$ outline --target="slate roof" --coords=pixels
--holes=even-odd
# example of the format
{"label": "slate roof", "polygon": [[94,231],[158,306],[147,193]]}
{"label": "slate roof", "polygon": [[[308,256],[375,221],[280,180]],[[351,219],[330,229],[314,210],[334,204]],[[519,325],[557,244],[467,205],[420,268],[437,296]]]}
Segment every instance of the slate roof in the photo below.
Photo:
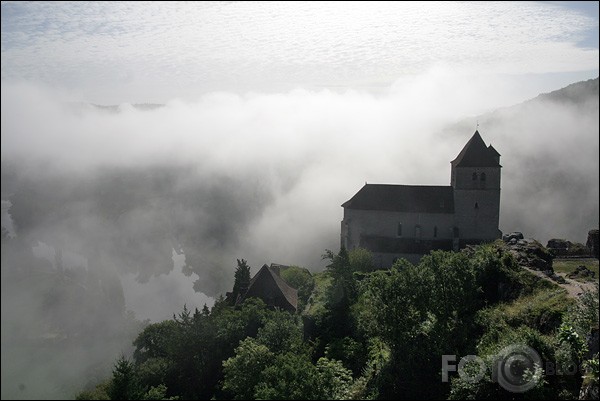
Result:
{"label": "slate roof", "polygon": [[383,211],[429,213],[454,213],[454,203],[453,188],[450,186],[425,186],[403,185],[373,184],[365,184],[353,197],[341,206],[348,209],[369,210],[378,210]]}
{"label": "slate roof", "polygon": [[500,154],[492,147],[488,148],[485,144],[478,131],[476,131],[472,137],[467,143],[457,157],[451,162],[454,167],[500,167],[497,157]]}
{"label": "slate roof", "polygon": [[501,156],[494,147],[490,144],[488,147],[489,150],[493,156]]}
{"label": "slate roof", "polygon": [[298,301],[297,290],[289,286],[279,275],[276,270],[270,267],[265,264],[256,274],[251,280],[247,291],[235,304],[241,303],[247,298],[254,297],[262,299],[267,305],[284,309],[290,311],[296,311]]}

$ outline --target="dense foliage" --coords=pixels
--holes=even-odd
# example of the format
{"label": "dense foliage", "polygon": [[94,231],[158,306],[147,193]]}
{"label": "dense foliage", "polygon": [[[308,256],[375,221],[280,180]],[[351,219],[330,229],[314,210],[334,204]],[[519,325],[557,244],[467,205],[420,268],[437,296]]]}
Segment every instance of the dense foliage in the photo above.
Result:
{"label": "dense foliage", "polygon": [[[506,386],[500,367],[508,361],[507,350],[534,350],[540,360],[511,378],[516,386],[527,386],[526,398],[577,398],[585,372],[588,382],[597,382],[597,360],[588,354],[586,336],[598,323],[598,290],[585,294],[579,303],[567,297],[565,291],[518,266],[511,255],[492,243],[458,253],[435,251],[424,257],[417,266],[399,259],[390,270],[373,271],[363,250],[328,252],[323,256],[330,261],[326,271],[312,276],[304,269],[294,268],[281,275],[303,291],[305,307],[295,314],[269,308],[262,300],[250,299],[236,308],[221,299],[209,310],[191,312],[186,308],[171,320],[149,325],[137,337],[132,361],[121,357],[116,363],[112,377],[92,391],[81,393],[79,397],[125,399],[436,399],[514,398],[522,396]],[[465,363],[462,375],[449,371],[450,380],[442,380],[442,355],[452,355],[455,368],[463,356],[472,355],[481,364]],[[563,373],[571,365],[584,366],[586,371],[568,375]],[[478,380],[470,380],[483,367],[485,371]]]}

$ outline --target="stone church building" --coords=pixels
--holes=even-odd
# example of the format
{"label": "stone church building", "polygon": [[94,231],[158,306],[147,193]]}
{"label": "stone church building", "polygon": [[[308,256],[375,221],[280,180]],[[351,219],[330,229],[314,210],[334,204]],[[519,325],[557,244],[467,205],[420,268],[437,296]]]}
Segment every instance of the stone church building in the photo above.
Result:
{"label": "stone church building", "polygon": [[502,236],[499,228],[500,180],[501,174],[500,155],[491,145],[487,147],[477,130],[458,155],[451,163],[451,175],[450,186],[433,186],[366,184],[349,200],[343,204],[344,216],[341,225],[341,245],[351,250],[360,246],[373,252],[375,267],[390,267],[397,258],[405,258],[414,263],[431,250],[457,250],[468,244],[477,244],[494,240]]}

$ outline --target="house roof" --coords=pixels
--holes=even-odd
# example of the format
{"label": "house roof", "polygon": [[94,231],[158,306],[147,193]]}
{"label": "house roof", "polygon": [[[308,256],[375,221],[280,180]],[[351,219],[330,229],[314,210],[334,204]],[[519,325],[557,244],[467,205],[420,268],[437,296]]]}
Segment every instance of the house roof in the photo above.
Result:
{"label": "house roof", "polygon": [[454,205],[453,188],[450,186],[423,186],[401,185],[373,184],[365,184],[353,197],[341,206],[349,209],[406,212],[435,213],[454,213]]}
{"label": "house roof", "polygon": [[499,153],[492,147],[488,148],[485,144],[478,131],[475,131],[474,135],[470,139],[456,158],[451,162],[454,167],[501,167],[497,159]]}
{"label": "house roof", "polygon": [[267,305],[279,307],[288,310],[296,311],[298,301],[297,290],[289,286],[279,275],[276,269],[270,267],[265,264],[250,281],[248,289],[238,303],[249,297],[256,297],[262,299]]}

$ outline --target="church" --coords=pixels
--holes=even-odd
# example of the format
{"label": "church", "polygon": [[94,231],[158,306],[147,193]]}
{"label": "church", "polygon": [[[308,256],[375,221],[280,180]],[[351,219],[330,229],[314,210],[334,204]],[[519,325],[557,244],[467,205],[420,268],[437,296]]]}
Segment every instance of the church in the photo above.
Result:
{"label": "church", "polygon": [[341,246],[351,250],[359,247],[367,249],[373,253],[375,267],[390,267],[397,258],[405,258],[414,263],[432,250],[458,250],[469,244],[478,244],[502,237],[499,229],[500,185],[501,172],[500,155],[491,145],[487,146],[476,130],[474,134],[451,164],[451,177],[449,186],[366,184],[349,200],[343,204],[344,216],[341,225]]}

